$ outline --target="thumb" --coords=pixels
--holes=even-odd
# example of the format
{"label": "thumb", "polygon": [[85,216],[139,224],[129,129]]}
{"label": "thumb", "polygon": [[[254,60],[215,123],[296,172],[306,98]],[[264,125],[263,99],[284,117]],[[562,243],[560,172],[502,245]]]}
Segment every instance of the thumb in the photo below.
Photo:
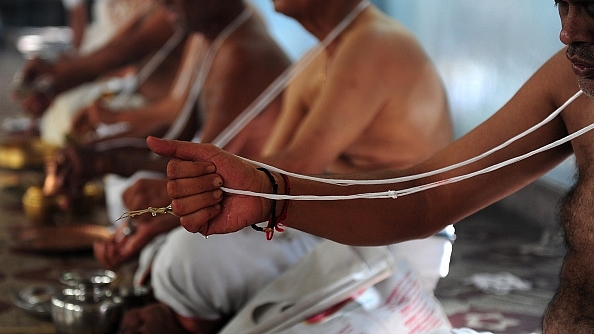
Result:
{"label": "thumb", "polygon": [[147,145],[156,154],[166,157],[171,157],[189,161],[211,161],[213,157],[223,151],[211,144],[201,144],[184,141],[162,139],[151,136],[147,137],[147,138]]}

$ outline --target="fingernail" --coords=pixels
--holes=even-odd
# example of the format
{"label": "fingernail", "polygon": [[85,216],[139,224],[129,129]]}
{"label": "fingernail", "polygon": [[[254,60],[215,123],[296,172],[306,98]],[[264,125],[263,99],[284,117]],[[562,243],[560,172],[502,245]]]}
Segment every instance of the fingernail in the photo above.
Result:
{"label": "fingernail", "polygon": [[213,182],[215,186],[219,187],[223,185],[223,182],[221,178],[220,177],[216,177],[214,180],[214,182]]}
{"label": "fingernail", "polygon": [[216,199],[220,199],[222,196],[223,195],[223,191],[219,189],[217,190],[215,190],[213,194]]}
{"label": "fingernail", "polygon": [[211,164],[212,165],[207,166],[206,171],[208,173],[214,173],[216,171],[216,167],[215,166]]}

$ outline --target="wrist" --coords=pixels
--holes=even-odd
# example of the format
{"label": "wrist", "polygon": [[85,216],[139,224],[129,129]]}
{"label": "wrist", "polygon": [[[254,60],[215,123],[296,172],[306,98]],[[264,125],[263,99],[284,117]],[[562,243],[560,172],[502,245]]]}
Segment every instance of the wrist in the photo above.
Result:
{"label": "wrist", "polygon": [[[283,222],[286,220],[289,201],[287,200],[280,201],[276,199],[269,199],[269,212],[267,225],[264,228],[254,224],[250,226],[257,231],[265,232],[267,240],[271,240],[275,230],[279,232],[283,232]],[[283,174],[274,175],[265,168],[256,168],[261,172],[265,173],[271,185],[272,191],[272,195],[279,195],[279,182],[283,186],[280,195],[289,194],[290,190],[289,180],[287,176]]]}
{"label": "wrist", "polygon": [[[283,200],[277,200],[276,203],[277,207],[276,208],[276,212],[278,213],[277,218],[277,225],[283,227],[284,223],[287,218],[290,201],[288,198]],[[278,190],[279,195],[290,195],[290,183],[289,178],[286,174],[274,173],[280,177],[280,182],[277,181],[279,185]]]}

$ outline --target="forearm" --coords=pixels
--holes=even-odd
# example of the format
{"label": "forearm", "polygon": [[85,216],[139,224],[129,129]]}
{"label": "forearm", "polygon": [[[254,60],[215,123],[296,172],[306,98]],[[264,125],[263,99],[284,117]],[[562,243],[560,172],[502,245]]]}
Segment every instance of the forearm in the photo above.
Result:
{"label": "forearm", "polygon": [[[318,201],[310,201],[292,200],[288,201],[287,219],[284,225],[341,243],[353,245],[385,245],[407,240],[426,237],[434,234],[450,223],[445,216],[441,221],[428,221],[427,213],[431,210],[429,201],[424,191],[419,193],[396,198],[380,199],[365,199]],[[347,195],[359,193],[378,192],[385,192],[395,188],[388,186],[329,186],[316,182],[299,179],[290,178],[291,195]],[[405,186],[414,186],[413,182],[407,182]]]}
{"label": "forearm", "polygon": [[[386,185],[350,186],[330,186],[312,181],[290,178],[291,195],[344,195],[368,193],[384,193],[393,190],[399,194],[397,198],[326,201],[306,201],[290,200],[286,225],[338,242],[356,245],[372,245],[389,244],[406,240],[426,237],[435,234],[449,224],[453,224],[516,191],[538,178],[565,156],[561,155],[553,159],[548,152],[515,164],[461,181],[455,179],[461,176],[480,170],[497,162],[487,159],[463,168],[411,181],[394,183]],[[380,172],[366,174],[365,179],[391,179],[406,175],[409,176],[436,170],[448,164],[441,163],[442,157],[438,157],[425,163],[404,171]],[[412,193],[402,191],[425,185],[425,190]]]}
{"label": "forearm", "polygon": [[168,126],[172,124],[178,115],[177,111],[182,109],[182,102],[168,97],[139,108],[133,108],[120,110],[112,112],[113,118],[109,123],[124,122],[129,123],[132,127],[147,128],[153,128],[157,127]]}
{"label": "forearm", "polygon": [[69,25],[72,31],[73,37],[73,42],[72,42],[74,50],[78,50],[81,45],[85,32],[88,21],[87,9],[85,4],[81,3],[76,6],[70,10],[69,15]]}
{"label": "forearm", "polygon": [[173,34],[173,28],[166,18],[165,14],[160,7],[149,13],[147,17],[141,18],[120,32],[108,43],[93,53],[57,64],[54,73],[54,92],[59,93],[85,82],[92,81],[105,73],[139,60],[143,57],[156,50]]}

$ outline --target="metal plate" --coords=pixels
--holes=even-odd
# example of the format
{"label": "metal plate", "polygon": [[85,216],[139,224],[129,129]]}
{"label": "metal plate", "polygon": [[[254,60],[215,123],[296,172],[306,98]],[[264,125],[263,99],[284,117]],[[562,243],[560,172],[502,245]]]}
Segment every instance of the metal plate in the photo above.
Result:
{"label": "metal plate", "polygon": [[51,298],[57,289],[51,285],[38,285],[28,287],[17,292],[13,297],[13,304],[33,315],[48,319],[51,318]]}

